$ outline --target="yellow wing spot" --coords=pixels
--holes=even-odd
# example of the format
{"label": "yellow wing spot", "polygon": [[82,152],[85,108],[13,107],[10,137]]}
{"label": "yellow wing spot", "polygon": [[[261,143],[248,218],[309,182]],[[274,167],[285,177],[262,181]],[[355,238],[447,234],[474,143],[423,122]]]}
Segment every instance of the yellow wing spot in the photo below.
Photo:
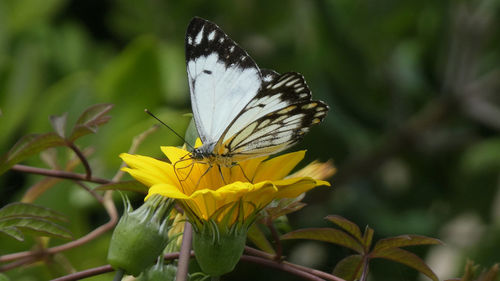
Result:
{"label": "yellow wing spot", "polygon": [[317,118],[316,118],[312,120],[312,124],[317,124],[321,122],[321,120]]}
{"label": "yellow wing spot", "polygon": [[234,139],[234,144],[236,145],[243,141],[245,139],[250,135],[251,135],[257,125],[257,122],[255,122],[244,128],[239,134],[238,133]]}
{"label": "yellow wing spot", "polygon": [[276,123],[280,122],[288,117],[287,115],[283,115],[279,117],[272,121],[273,124]]}
{"label": "yellow wing spot", "polygon": [[262,121],[258,127],[259,128],[265,127],[267,125],[271,122],[269,119],[264,120],[263,123]]}
{"label": "yellow wing spot", "polygon": [[277,112],[279,114],[285,114],[293,110],[297,107],[296,105],[293,105],[289,106]]}
{"label": "yellow wing spot", "polygon": [[316,107],[318,104],[314,102],[308,104],[306,104],[301,107],[301,108],[305,110],[306,109],[308,109]]}
{"label": "yellow wing spot", "polygon": [[319,111],[318,113],[317,111],[314,115],[314,117],[320,117],[325,115],[325,112],[323,111]]}

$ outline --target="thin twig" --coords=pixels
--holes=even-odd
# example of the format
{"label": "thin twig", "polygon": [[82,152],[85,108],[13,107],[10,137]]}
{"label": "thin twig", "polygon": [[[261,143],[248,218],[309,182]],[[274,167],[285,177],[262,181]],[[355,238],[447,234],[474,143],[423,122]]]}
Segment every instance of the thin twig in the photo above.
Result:
{"label": "thin twig", "polygon": [[86,172],[86,179],[88,180],[92,178],[92,172],[89,164],[85,156],[79,148],[72,142],[67,142],[68,147],[72,149],[80,160],[84,167]]}
{"label": "thin twig", "polygon": [[282,260],[282,251],[283,253],[280,237],[279,239],[279,234],[276,229],[274,225],[272,220],[269,218],[267,219],[266,220],[266,224],[269,229],[270,229],[271,235],[273,239],[276,249],[276,254],[274,258],[274,260],[278,261]]}
{"label": "thin twig", "polygon": [[250,262],[281,270],[295,275],[301,277],[306,280],[319,281],[325,281],[325,279],[321,278],[309,273],[299,269],[293,267],[286,264],[254,256],[242,255],[241,260],[243,261]]}
{"label": "thin twig", "polygon": [[0,262],[5,262],[31,256],[40,255],[40,253],[44,253],[41,256],[49,254],[53,254],[73,248],[79,246],[88,242],[96,238],[114,227],[114,226],[118,220],[118,214],[115,206],[112,200],[111,194],[110,192],[106,192],[102,203],[106,210],[110,218],[110,220],[105,224],[100,226],[92,231],[86,235],[76,240],[67,243],[62,245],[57,246],[41,251],[27,251],[4,255],[5,256],[0,256]]}
{"label": "thin twig", "polygon": [[[151,127],[145,131],[138,135],[133,138],[131,146],[128,151],[128,154],[134,154],[137,150],[140,144],[151,134],[155,132],[159,129],[160,125],[156,124]],[[122,161],[120,168],[116,174],[113,178],[112,181],[116,182],[120,180],[124,174],[124,172],[120,169],[126,166],[126,164]]]}
{"label": "thin twig", "polygon": [[[324,280],[339,281],[345,281],[344,279],[337,277],[322,271],[295,264],[285,261],[281,263],[288,265],[317,276],[326,279]],[[250,255],[259,257],[270,260],[274,260],[275,256],[275,255],[270,254],[260,250],[247,246],[245,246],[245,253],[249,254]]]}
{"label": "thin twig", "polygon": [[17,260],[11,263],[1,266],[0,267],[0,272],[4,272],[21,266],[35,262],[35,261],[39,259],[35,255],[31,256],[28,256]]}
{"label": "thin twig", "polygon": [[[68,281],[79,280],[85,278],[110,272],[114,271],[114,269],[109,265],[103,265],[105,266],[101,266],[85,270],[71,274],[66,275],[52,280],[53,281]],[[171,253],[164,255],[165,260],[170,260],[177,259],[179,256],[179,252],[174,252],[176,253]]]}
{"label": "thin twig", "polygon": [[271,260],[274,260],[275,256],[275,255],[253,248],[248,246],[245,246],[244,251],[248,254]]}
{"label": "thin twig", "polygon": [[98,202],[102,204],[104,199],[103,200],[103,196],[102,196],[92,189],[90,188],[80,181],[74,181],[77,185],[81,186],[81,187],[92,195]]}
{"label": "thin twig", "polygon": [[71,274],[66,275],[52,280],[53,281],[67,281],[78,280],[89,277],[102,274],[105,273],[112,272],[114,269],[109,265],[105,265],[98,267],[92,268],[82,271]]}
{"label": "thin twig", "polygon": [[188,269],[191,250],[192,238],[192,227],[189,222],[185,222],[183,237],[178,264],[176,276],[176,281],[186,281],[188,277]]}
{"label": "thin twig", "polygon": [[10,169],[12,170],[22,172],[37,174],[46,176],[51,177],[70,179],[76,180],[85,181],[101,184],[107,184],[112,182],[109,180],[100,178],[92,177],[88,179],[86,175],[75,173],[64,171],[47,169],[28,166],[24,165],[16,164]]}
{"label": "thin twig", "polygon": [[284,261],[283,264],[289,265],[290,266],[296,268],[314,275],[325,279],[327,280],[336,281],[347,281],[343,279],[327,273],[322,271],[303,266]]}

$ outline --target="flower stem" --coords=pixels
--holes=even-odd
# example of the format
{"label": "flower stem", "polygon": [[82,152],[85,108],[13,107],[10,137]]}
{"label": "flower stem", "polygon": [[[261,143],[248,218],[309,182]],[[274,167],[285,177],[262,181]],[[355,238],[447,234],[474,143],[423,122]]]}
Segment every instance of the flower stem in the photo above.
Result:
{"label": "flower stem", "polygon": [[121,281],[124,274],[125,273],[123,269],[119,268],[116,271],[113,281]]}
{"label": "flower stem", "polygon": [[187,280],[188,276],[188,268],[191,250],[192,242],[192,227],[190,223],[186,221],[184,228],[183,240],[182,241],[177,271],[176,278],[177,281],[183,281]]}

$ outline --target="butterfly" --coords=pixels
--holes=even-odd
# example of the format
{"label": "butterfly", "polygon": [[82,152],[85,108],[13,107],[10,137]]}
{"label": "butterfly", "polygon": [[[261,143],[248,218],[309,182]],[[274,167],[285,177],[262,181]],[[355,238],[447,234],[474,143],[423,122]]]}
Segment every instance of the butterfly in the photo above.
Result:
{"label": "butterfly", "polygon": [[193,115],[198,134],[203,145],[194,149],[191,157],[196,161],[230,167],[243,160],[277,153],[297,143],[312,126],[321,122],[325,117],[329,108],[324,102],[311,100],[311,92],[302,75],[295,72],[280,74],[272,70],[260,69],[251,57],[215,24],[199,17],[194,17],[187,28],[185,41],[186,61]]}

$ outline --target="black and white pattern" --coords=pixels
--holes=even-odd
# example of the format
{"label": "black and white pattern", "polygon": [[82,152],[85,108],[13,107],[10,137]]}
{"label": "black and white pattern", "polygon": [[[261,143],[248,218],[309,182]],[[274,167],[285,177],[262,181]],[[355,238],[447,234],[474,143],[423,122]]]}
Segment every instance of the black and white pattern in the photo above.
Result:
{"label": "black and white pattern", "polygon": [[186,60],[193,114],[198,133],[204,144],[193,152],[193,158],[211,163],[215,162],[220,165],[230,166],[237,162],[254,157],[276,153],[289,147],[299,141],[312,125],[320,123],[326,115],[329,106],[320,101],[311,101],[311,92],[301,74],[294,72],[279,74],[271,70],[259,69],[251,57],[231,39],[214,23],[195,17],[188,26],[186,37]]}

